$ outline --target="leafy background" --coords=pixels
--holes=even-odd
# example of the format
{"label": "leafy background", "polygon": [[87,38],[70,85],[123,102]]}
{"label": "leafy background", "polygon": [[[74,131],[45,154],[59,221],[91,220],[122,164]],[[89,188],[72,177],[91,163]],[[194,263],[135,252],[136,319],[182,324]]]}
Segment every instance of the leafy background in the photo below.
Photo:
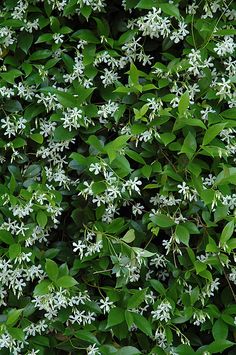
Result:
{"label": "leafy background", "polygon": [[235,239],[236,177],[235,157],[236,147],[236,117],[235,84],[236,80],[235,37],[236,4],[232,1],[138,0],[97,0],[3,0],[0,6],[0,98],[1,102],[0,137],[0,239],[1,243],[0,278],[0,354],[84,354],[95,355],[176,354],[181,355],[204,354],[235,354],[236,309],[235,300],[236,268]]}

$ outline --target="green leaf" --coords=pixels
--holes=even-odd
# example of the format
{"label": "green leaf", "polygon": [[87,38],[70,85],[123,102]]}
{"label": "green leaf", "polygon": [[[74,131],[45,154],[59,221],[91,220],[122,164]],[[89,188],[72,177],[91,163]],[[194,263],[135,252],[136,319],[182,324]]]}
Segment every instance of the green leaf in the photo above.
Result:
{"label": "green leaf", "polygon": [[9,185],[9,189],[11,194],[13,194],[15,190],[17,185],[15,177],[12,173],[11,176],[11,177]]}
{"label": "green leaf", "polygon": [[[176,349],[177,351],[177,353],[179,355],[194,355],[196,354],[190,345],[184,344],[179,345]],[[203,355],[202,353],[201,355]]]}
{"label": "green leaf", "polygon": [[87,158],[82,155],[82,154],[75,152],[71,154],[70,157],[71,158],[76,161],[79,165],[86,166],[87,166],[88,162]]}
{"label": "green leaf", "polygon": [[77,104],[79,108],[80,106],[80,105],[84,103],[88,97],[92,94],[95,89],[95,87],[87,88],[85,88],[81,85],[77,87]]}
{"label": "green leaf", "polygon": [[48,293],[49,293],[49,287],[51,284],[52,283],[48,280],[42,280],[42,281],[38,283],[34,289],[34,295],[37,296],[44,295]]}
{"label": "green leaf", "polygon": [[197,259],[194,263],[195,269],[196,269],[196,273],[198,274],[203,271],[206,270],[207,266],[206,264],[198,260]]}
{"label": "green leaf", "polygon": [[79,283],[71,276],[67,275],[60,277],[56,282],[57,286],[64,288],[70,288],[74,286]]}
{"label": "green leaf", "polygon": [[134,229],[131,229],[127,231],[126,234],[120,239],[127,243],[130,243],[134,241],[135,239],[135,233]]}
{"label": "green leaf", "polygon": [[139,290],[134,293],[128,300],[127,306],[129,309],[136,308],[144,301],[147,290],[146,287],[145,289]]}
{"label": "green leaf", "polygon": [[186,118],[183,115],[181,118],[176,120],[175,125],[174,123],[173,131],[181,129],[187,125],[188,126],[195,126],[200,127],[204,129],[206,129],[206,127],[204,123],[199,119]]}
{"label": "green leaf", "polygon": [[226,123],[218,123],[220,124],[216,124],[208,128],[203,138],[203,145],[206,145],[212,141],[224,128]]}
{"label": "green leaf", "polygon": [[92,146],[99,152],[103,152],[103,147],[104,147],[100,140],[94,135],[93,135],[89,136],[89,137],[86,143]]}
{"label": "green leaf", "polygon": [[231,347],[234,345],[235,345],[235,343],[225,339],[220,339],[213,341],[211,344],[206,347],[207,352],[208,351],[212,354],[218,354]]}
{"label": "green leaf", "polygon": [[188,109],[190,100],[188,92],[186,92],[181,96],[178,106],[178,110],[180,115],[184,115],[184,114],[187,110]]}
{"label": "green leaf", "polygon": [[29,33],[25,33],[25,32],[21,34],[20,35],[18,38],[18,45],[23,51],[23,52],[27,54],[33,42],[33,35]]}
{"label": "green leaf", "polygon": [[185,153],[189,159],[191,159],[195,152],[197,147],[196,139],[195,138],[191,132],[188,132],[188,133],[184,140],[180,153]]}
{"label": "green leaf", "polygon": [[176,235],[180,241],[184,244],[188,246],[189,244],[189,239],[190,235],[188,229],[181,225],[177,225],[176,228]]}
{"label": "green leaf", "polygon": [[138,355],[142,353],[136,348],[131,346],[126,346],[118,350],[115,354],[116,355]]}
{"label": "green leaf", "polygon": [[24,341],[25,337],[25,335],[23,329],[10,327],[7,327],[8,334],[9,333],[12,337],[12,338],[20,341]]}
{"label": "green leaf", "polygon": [[78,107],[78,101],[76,97],[72,94],[68,92],[64,92],[58,91],[56,94],[58,101],[65,107],[69,107],[73,108],[74,107]]}
{"label": "green leaf", "polygon": [[138,85],[139,83],[139,71],[133,63],[131,63],[129,72],[130,78],[131,80],[134,85]]}
{"label": "green leaf", "polygon": [[52,51],[48,49],[42,49],[44,50],[39,50],[34,52],[29,58],[30,61],[36,61],[49,58],[52,54]]}
{"label": "green leaf", "polygon": [[227,223],[222,232],[220,238],[220,244],[223,245],[230,239],[233,234],[234,230],[234,220],[231,220],[231,221]]}
{"label": "green leaf", "polygon": [[11,69],[4,73],[5,72],[1,73],[0,72],[0,77],[7,82],[11,84],[14,84],[15,79],[23,74],[22,73],[22,72],[16,69]]}
{"label": "green leaf", "polygon": [[211,189],[204,189],[206,190],[202,190],[200,194],[201,198],[204,202],[206,205],[211,204],[212,204],[212,203],[215,198],[215,190]]}
{"label": "green leaf", "polygon": [[108,155],[111,163],[116,157],[119,151],[120,150],[126,146],[128,139],[129,141],[130,136],[128,135],[124,135],[118,137],[114,140],[105,145],[104,150]]}
{"label": "green leaf", "polygon": [[155,289],[160,295],[164,296],[166,293],[166,291],[164,287],[160,281],[158,280],[153,279],[149,281],[151,282],[150,283],[154,290]]}
{"label": "green leaf", "polygon": [[146,257],[150,257],[155,255],[155,253],[149,251],[141,248],[136,247],[132,247],[133,251],[137,253],[137,254],[141,254],[139,253],[142,252],[142,256],[146,258]]}
{"label": "green leaf", "polygon": [[92,185],[92,190],[94,194],[99,194],[105,191],[107,187],[105,183],[102,181],[96,181],[98,182],[94,182]]}
{"label": "green leaf", "polygon": [[101,18],[93,17],[95,20],[97,24],[97,29],[99,36],[103,36],[108,37],[109,35],[110,30],[108,22],[103,18],[99,19]]}
{"label": "green leaf", "polygon": [[236,35],[236,29],[224,29],[220,30],[214,31],[214,36],[218,35],[219,36],[231,36]]}
{"label": "green leaf", "polygon": [[48,219],[47,214],[46,214],[41,210],[40,209],[37,213],[36,218],[37,222],[40,227],[44,228],[47,224]]}
{"label": "green leaf", "polygon": [[44,139],[42,135],[38,133],[33,133],[35,134],[30,135],[30,138],[34,141],[40,144],[42,144]]}
{"label": "green leaf", "polygon": [[25,119],[30,120],[35,117],[41,113],[45,110],[44,106],[33,104],[31,105],[30,105],[25,109],[24,114],[24,118],[27,118]]}
{"label": "green leaf", "polygon": [[33,164],[29,166],[24,173],[24,176],[28,178],[31,178],[36,176],[39,175],[39,174],[41,170],[41,166],[39,165]]}
{"label": "green leaf", "polygon": [[26,146],[26,142],[23,138],[19,137],[16,137],[18,138],[15,138],[12,142],[14,148],[20,148],[24,146],[25,144]]}
{"label": "green leaf", "polygon": [[221,116],[223,116],[225,118],[232,119],[236,119],[236,108],[231,108],[226,110],[222,112],[221,111]]}
{"label": "green leaf", "polygon": [[92,43],[96,44],[100,43],[100,42],[91,30],[86,29],[82,29],[77,31],[72,35],[72,37],[81,39],[87,41],[88,43]]}
{"label": "green leaf", "polygon": [[59,126],[55,129],[54,134],[54,140],[57,141],[65,141],[69,140],[70,141],[75,137],[76,133],[76,131],[75,130],[69,131],[62,126]]}
{"label": "green leaf", "polygon": [[38,44],[36,43],[50,42],[53,38],[53,34],[51,33],[45,33],[41,35],[40,35],[35,43]]}
{"label": "green leaf", "polygon": [[72,72],[73,70],[74,61],[73,60],[68,54],[63,53],[61,56],[62,59],[65,65],[68,72]]}
{"label": "green leaf", "polygon": [[161,140],[164,144],[166,146],[174,140],[175,140],[176,136],[176,135],[170,132],[165,132],[167,133],[160,134],[160,138]]}
{"label": "green leaf", "polygon": [[171,227],[176,224],[175,223],[173,219],[168,216],[163,214],[161,214],[153,216],[150,218],[152,222],[156,225],[157,225],[162,228],[167,228]]}
{"label": "green leaf", "polygon": [[150,165],[146,165],[141,168],[141,172],[144,176],[145,177],[149,179],[149,178],[151,175],[152,171],[152,167]]}
{"label": "green leaf", "polygon": [[80,12],[88,21],[90,14],[91,16],[92,10],[91,6],[83,6],[80,10]]}
{"label": "green leaf", "polygon": [[46,258],[45,269],[47,274],[50,280],[51,279],[52,281],[56,281],[58,276],[59,270],[57,264],[53,260],[47,259]]}
{"label": "green leaf", "polygon": [[236,169],[235,167],[231,167],[229,168],[225,166],[223,170],[217,176],[214,185],[224,185],[228,183],[230,183],[236,185]]}
{"label": "green leaf", "polygon": [[140,154],[134,151],[127,149],[125,150],[125,154],[133,160],[142,164],[146,164],[145,161]]}
{"label": "green leaf", "polygon": [[19,318],[22,313],[23,309],[13,309],[8,313],[7,318],[6,325],[13,325]]}
{"label": "green leaf", "polygon": [[49,338],[45,336],[36,335],[36,337],[35,335],[33,339],[34,344],[36,344],[40,345],[44,347],[49,347]]}
{"label": "green leaf", "polygon": [[16,243],[15,244],[11,244],[9,248],[9,255],[10,259],[15,259],[21,252],[21,245]]}
{"label": "green leaf", "polygon": [[4,104],[4,109],[9,112],[16,112],[23,111],[23,108],[21,104],[18,100],[7,100]]}
{"label": "green leaf", "polygon": [[133,316],[134,322],[135,324],[138,328],[139,329],[148,336],[151,337],[152,337],[152,328],[150,322],[143,316],[137,313],[134,313]]}
{"label": "green leaf", "polygon": [[165,14],[175,17],[180,18],[180,15],[178,7],[177,8],[176,4],[165,3],[157,5],[162,9],[162,10]]}
{"label": "green leaf", "polygon": [[9,231],[4,230],[0,230],[0,240],[6,244],[11,245],[12,243],[13,245],[15,241],[14,240],[14,239]]}
{"label": "green leaf", "polygon": [[216,341],[219,339],[227,339],[228,335],[228,327],[225,322],[220,319],[217,319],[214,324],[212,328],[212,332],[213,336]]}
{"label": "green leaf", "polygon": [[79,330],[75,332],[75,336],[80,339],[89,343],[99,345],[101,344],[99,342],[95,335],[90,332],[86,330]]}
{"label": "green leaf", "polygon": [[158,8],[159,6],[159,1],[157,0],[141,0],[141,2],[140,0],[136,6],[135,6],[136,8],[147,9],[152,9],[154,7]]}
{"label": "green leaf", "polygon": [[107,328],[109,328],[121,323],[125,320],[124,311],[123,309],[119,307],[116,307],[111,309],[108,315]]}
{"label": "green leaf", "polygon": [[125,310],[125,317],[126,323],[128,328],[131,328],[134,322],[133,316],[134,312],[131,312],[127,310]]}
{"label": "green leaf", "polygon": [[200,271],[199,274],[200,276],[210,281],[211,283],[212,281],[212,276],[211,272],[207,270],[202,270],[204,271]]}
{"label": "green leaf", "polygon": [[116,173],[119,177],[123,178],[131,173],[132,170],[131,169],[129,161],[126,159],[124,155],[120,155],[118,152],[118,154],[112,162],[111,166],[112,168]]}

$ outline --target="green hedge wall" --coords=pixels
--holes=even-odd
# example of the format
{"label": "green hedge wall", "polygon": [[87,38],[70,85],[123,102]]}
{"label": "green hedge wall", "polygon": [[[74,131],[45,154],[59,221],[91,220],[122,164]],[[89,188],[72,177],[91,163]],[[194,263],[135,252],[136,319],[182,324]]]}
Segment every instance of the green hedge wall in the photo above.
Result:
{"label": "green hedge wall", "polygon": [[2,0],[0,6],[0,291],[0,354],[54,355],[59,354],[118,355],[155,354],[185,355],[236,354],[236,240],[235,233],[236,211],[236,74],[235,45],[236,2],[227,0],[44,0]]}

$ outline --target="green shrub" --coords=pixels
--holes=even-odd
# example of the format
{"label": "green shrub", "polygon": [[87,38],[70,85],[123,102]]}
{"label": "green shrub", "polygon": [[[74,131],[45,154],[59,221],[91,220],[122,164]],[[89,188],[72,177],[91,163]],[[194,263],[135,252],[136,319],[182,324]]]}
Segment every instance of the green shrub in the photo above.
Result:
{"label": "green shrub", "polygon": [[125,355],[148,354],[152,355],[235,354],[236,314],[236,252],[235,224],[236,208],[236,100],[235,89],[236,77],[235,42],[236,3],[232,1],[140,0],[3,0],[0,6],[0,134],[1,161],[0,200],[0,324],[0,354],[52,354]]}

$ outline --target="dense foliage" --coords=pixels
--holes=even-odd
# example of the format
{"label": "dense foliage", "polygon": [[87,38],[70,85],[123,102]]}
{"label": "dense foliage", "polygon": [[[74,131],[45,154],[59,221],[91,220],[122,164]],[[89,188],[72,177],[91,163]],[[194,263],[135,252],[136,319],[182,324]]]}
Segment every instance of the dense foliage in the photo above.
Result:
{"label": "dense foliage", "polygon": [[2,0],[0,6],[0,163],[0,254],[0,354],[66,354],[111,355],[162,354],[178,355],[236,353],[236,252],[235,226],[236,222],[236,74],[235,45],[236,2],[227,0],[172,0]]}

